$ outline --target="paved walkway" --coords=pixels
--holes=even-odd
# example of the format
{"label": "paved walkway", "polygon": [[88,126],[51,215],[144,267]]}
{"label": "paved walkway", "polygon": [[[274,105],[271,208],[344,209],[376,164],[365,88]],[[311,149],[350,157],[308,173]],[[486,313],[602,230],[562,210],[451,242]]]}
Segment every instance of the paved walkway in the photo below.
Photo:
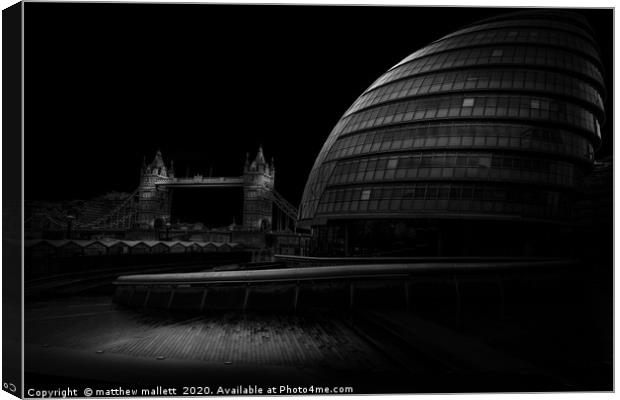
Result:
{"label": "paved walkway", "polygon": [[394,367],[380,352],[358,335],[342,319],[323,315],[264,315],[233,312],[181,317],[161,312],[122,309],[105,298],[72,298],[74,299],[32,304],[25,312],[25,340],[28,346],[41,349],[63,349],[99,355],[111,354],[155,360],[187,360],[226,365],[244,365],[279,366],[354,371],[387,371]]}

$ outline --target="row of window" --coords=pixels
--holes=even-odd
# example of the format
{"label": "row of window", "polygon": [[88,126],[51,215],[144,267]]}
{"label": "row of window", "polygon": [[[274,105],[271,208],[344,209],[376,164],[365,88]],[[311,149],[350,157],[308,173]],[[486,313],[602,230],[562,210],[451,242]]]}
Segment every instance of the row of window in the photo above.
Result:
{"label": "row of window", "polygon": [[173,178],[165,175],[143,175],[141,179],[146,184],[159,184],[172,182]]}
{"label": "row of window", "polygon": [[460,152],[441,152],[439,153],[424,153],[374,157],[350,160],[339,163],[334,170],[333,175],[345,174],[388,169],[392,170],[425,167],[477,167],[485,169],[492,168],[499,168],[518,169],[548,173],[573,173],[573,164],[561,161],[555,161],[533,157],[520,157],[504,154],[499,154]]}
{"label": "row of window", "polygon": [[567,32],[561,31],[537,28],[502,28],[497,29],[464,33],[460,35],[442,39],[431,44],[417,51],[406,58],[403,63],[408,62],[426,55],[436,53],[447,50],[479,45],[522,43],[533,43],[539,45],[550,45],[562,47],[572,50],[577,50],[586,55],[596,59],[598,55],[595,49],[591,44],[580,37]]}
{"label": "row of window", "polygon": [[143,168],[142,173],[145,174],[159,175],[160,176],[166,177],[168,176],[166,167],[162,167],[155,167],[150,170],[146,167]]}
{"label": "row of window", "polygon": [[437,212],[443,214],[447,212],[458,212],[478,214],[496,214],[545,219],[549,218],[556,219],[570,217],[570,206],[545,206],[515,203],[507,203],[499,201],[476,201],[454,200],[407,200],[395,199],[393,200],[371,201],[367,202],[363,201],[347,203],[322,203],[319,207],[318,214],[328,215],[332,214],[365,213],[375,212],[382,213],[392,212],[396,213],[411,212],[416,214]]}
{"label": "row of window", "polygon": [[552,19],[544,20],[522,19],[518,19],[516,20],[509,20],[498,22],[492,22],[474,25],[451,33],[442,37],[438,41],[468,33],[493,29],[500,29],[513,28],[517,29],[528,28],[542,28],[553,29],[577,35],[589,42],[591,45],[595,45],[591,35],[588,31],[569,23],[560,22]]}
{"label": "row of window", "polygon": [[403,168],[396,170],[373,170],[339,175],[332,178],[329,184],[336,185],[370,182],[410,180],[468,180],[507,181],[521,183],[534,183],[554,186],[577,187],[582,180],[577,179],[574,169],[569,175],[522,170],[495,169],[474,167],[417,167],[407,169]]}
{"label": "row of window", "polygon": [[267,200],[257,200],[259,201],[247,202],[244,203],[244,213],[255,212],[262,212],[268,214],[271,212],[273,203]]}
{"label": "row of window", "polygon": [[435,71],[452,68],[474,66],[516,64],[523,66],[536,66],[553,67],[581,74],[593,79],[602,87],[604,86],[601,72],[593,63],[578,55],[561,49],[519,45],[505,46],[472,48],[449,51],[434,55],[429,55],[401,65],[389,71],[376,80],[366,91],[369,91],[376,87],[401,78],[422,74],[431,71]]}
{"label": "row of window", "polygon": [[[324,192],[325,186],[336,165],[336,162],[324,162],[323,151],[322,152],[317,159],[313,168],[310,173],[302,198],[299,212],[302,219],[312,218],[314,216],[318,201]],[[327,149],[324,146],[323,150]],[[330,136],[331,138],[335,136]]]}
{"label": "row of window", "polygon": [[[316,205],[317,198],[321,194],[334,166],[334,162],[323,163],[326,159],[328,151],[333,147],[335,142],[341,134],[345,134],[353,131],[351,124],[350,118],[346,118],[339,121],[325,143],[315,163],[315,168],[311,171],[307,186],[302,201],[305,211],[309,214],[303,218],[311,217]],[[414,116],[422,118],[423,116],[432,114],[408,112],[407,114],[399,116],[376,116],[369,121],[377,125],[380,123],[386,124],[392,122],[406,121],[404,117],[409,117],[411,121]],[[538,141],[553,138],[558,136],[544,133],[548,131],[533,129],[528,132],[527,130],[522,133],[522,143],[528,143],[528,136],[530,136]],[[590,145],[583,150],[583,141],[581,145],[577,144],[574,146],[575,152],[578,156],[591,158],[592,152]],[[498,116],[504,116],[519,117],[519,108],[513,107],[509,109],[501,107],[497,109],[504,113]],[[503,135],[500,133],[489,137],[485,139],[485,145],[495,145],[495,137],[498,137],[497,145],[500,145],[499,136]],[[437,139],[426,138],[424,145],[436,145],[445,139]],[[587,113],[596,126],[596,131],[600,138],[600,130],[597,122],[592,115],[582,110],[582,112]],[[474,100],[474,105],[480,102],[493,101],[493,98],[480,98]],[[469,98],[458,99],[450,98],[447,101],[461,101],[461,107],[463,102]],[[396,146],[403,146],[406,142],[395,139]],[[357,118],[367,115],[367,111],[362,113],[351,116]],[[478,108],[469,106],[463,109],[475,111]],[[448,115],[457,115],[448,109]],[[371,131],[363,134],[371,134],[378,131]],[[528,106],[532,107],[531,98]],[[541,112],[537,108],[534,112]],[[362,127],[369,127],[367,123]],[[572,109],[569,109],[570,114],[572,115]],[[564,138],[570,137],[563,134]],[[356,126],[360,126],[359,120]],[[461,144],[462,142],[467,139],[461,139]],[[379,111],[375,108],[374,112]],[[472,115],[471,112],[466,115]],[[579,137],[575,134],[575,138]],[[558,114],[563,115],[563,112]],[[384,109],[387,107],[380,107]],[[400,107],[402,103],[398,105]]]}
{"label": "row of window", "polygon": [[535,191],[516,188],[458,184],[456,185],[419,183],[414,185],[402,186],[379,186],[368,188],[351,188],[327,191],[318,208],[318,214],[354,213],[375,212],[432,212],[461,211],[487,213],[514,214],[523,216],[554,217],[567,216],[570,210],[570,199],[558,192],[542,190]]}
{"label": "row of window", "polygon": [[446,179],[467,179],[500,180],[522,182],[533,182],[574,187],[582,181],[584,175],[573,165],[568,163],[528,157],[514,157],[496,154],[466,153],[441,153],[437,154],[409,155],[386,157],[376,157],[353,160],[338,164],[328,184],[334,185],[387,180]]}
{"label": "row of window", "polygon": [[583,129],[594,134],[600,135],[599,123],[592,113],[579,106],[573,104],[540,97],[528,96],[443,96],[439,97],[417,99],[380,106],[351,115],[342,119],[345,123],[338,134],[344,134],[370,128],[397,123],[432,119],[474,117],[488,117],[552,121],[566,124]]}
{"label": "row of window", "polygon": [[356,201],[406,199],[423,200],[451,199],[478,200],[494,200],[510,202],[518,202],[532,204],[557,205],[562,198],[567,201],[565,196],[556,191],[544,190],[525,190],[519,187],[460,183],[455,184],[435,183],[423,183],[403,185],[387,185],[338,189],[333,189],[326,192],[321,201],[326,202],[349,202]]}
{"label": "row of window", "polygon": [[339,159],[345,157],[391,151],[411,150],[429,148],[480,148],[532,150],[577,157],[589,160],[593,159],[593,148],[586,138],[564,131],[535,128],[530,126],[516,125],[472,124],[468,125],[450,124],[439,124],[417,127],[413,126],[385,128],[378,130],[365,131],[358,134],[342,137],[332,146],[326,160]]}
{"label": "row of window", "polygon": [[572,96],[595,105],[603,112],[603,101],[600,93],[590,85],[576,78],[557,73],[528,70],[468,70],[419,76],[402,80],[395,81],[366,92],[356,100],[344,115],[348,115],[367,107],[385,102],[408,97],[454,91],[495,89],[524,90],[540,91]]}

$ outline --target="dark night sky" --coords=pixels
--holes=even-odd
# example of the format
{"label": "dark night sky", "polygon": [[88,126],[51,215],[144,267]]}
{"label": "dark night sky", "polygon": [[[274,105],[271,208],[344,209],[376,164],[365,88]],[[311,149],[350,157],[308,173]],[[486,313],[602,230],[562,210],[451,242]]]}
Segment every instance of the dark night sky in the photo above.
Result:
{"label": "dark night sky", "polygon": [[[268,158],[274,155],[277,169],[276,188],[293,203],[298,205],[307,176],[322,144],[344,111],[376,78],[407,55],[443,35],[480,19],[510,11],[506,9],[386,7],[169,5],[159,4],[62,4],[26,3],[25,131],[26,199],[54,200],[88,198],[114,190],[131,191],[138,185],[138,175],[143,156],[150,162],[159,146],[167,163],[173,157],[178,174],[207,173],[211,165],[214,175],[240,175],[246,152],[254,152],[261,142]],[[612,87],[612,12],[608,10],[581,10],[595,28],[606,66],[607,87]],[[606,138],[600,154],[611,154],[612,100],[609,94],[607,101],[608,118],[602,132]]]}

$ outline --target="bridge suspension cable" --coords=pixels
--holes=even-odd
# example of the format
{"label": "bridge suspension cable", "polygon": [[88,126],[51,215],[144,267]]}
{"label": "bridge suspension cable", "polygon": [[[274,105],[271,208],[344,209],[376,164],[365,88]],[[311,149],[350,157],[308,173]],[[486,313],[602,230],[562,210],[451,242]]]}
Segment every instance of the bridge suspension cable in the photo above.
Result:
{"label": "bridge suspension cable", "polygon": [[[271,195],[272,199],[277,210],[278,210],[291,221],[293,226],[293,230],[296,229],[297,222],[298,218],[298,209],[289,202],[280,194],[273,188]],[[280,218],[278,218],[278,230],[282,230],[282,226],[287,225],[281,223],[284,221],[280,221]]]}
{"label": "bridge suspension cable", "polygon": [[[79,216],[73,223],[73,229],[81,230],[131,229],[137,221],[139,210],[138,198],[140,189],[136,189],[119,204],[110,211],[97,215],[100,211],[96,209],[86,210],[85,214],[92,213],[95,218],[88,221],[80,220]],[[289,202],[280,194],[274,190],[269,193],[275,207],[274,213],[277,223],[276,230],[284,230],[289,227],[295,231],[298,218],[298,209]],[[65,229],[70,223],[66,215],[62,216],[58,215],[52,216],[47,213],[38,215],[49,221],[51,226],[55,229]],[[28,223],[32,217],[25,222]]]}
{"label": "bridge suspension cable", "polygon": [[283,211],[288,217],[296,221],[297,221],[298,217],[298,209],[289,202],[280,194],[274,189],[272,193],[273,200],[277,207]]}
{"label": "bridge suspension cable", "polygon": [[35,217],[42,217],[46,220],[49,221],[51,226],[55,226],[59,229],[63,229],[67,227],[67,223],[49,215],[48,213],[39,213],[37,214],[32,216],[28,218],[24,221],[24,224],[27,225],[36,219]]}
{"label": "bridge suspension cable", "polygon": [[131,227],[137,216],[137,198],[139,194],[139,189],[136,189],[120,204],[110,212],[105,214],[90,222],[82,223],[76,221],[75,227],[78,228],[97,229],[122,228],[127,229]]}

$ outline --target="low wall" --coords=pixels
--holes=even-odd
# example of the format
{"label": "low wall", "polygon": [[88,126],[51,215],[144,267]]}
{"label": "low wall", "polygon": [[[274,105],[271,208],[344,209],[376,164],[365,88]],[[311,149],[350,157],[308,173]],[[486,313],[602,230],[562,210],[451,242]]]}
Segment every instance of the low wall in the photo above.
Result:
{"label": "low wall", "polygon": [[211,272],[204,273],[139,275],[120,277],[116,282],[115,302],[127,306],[203,312],[210,310],[283,310],[292,312],[305,309],[386,308],[408,310],[427,315],[460,318],[469,313],[498,316],[507,312],[570,302],[581,284],[578,265],[567,261],[533,261],[514,263],[425,263],[392,265],[388,264],[274,269],[270,270]]}

